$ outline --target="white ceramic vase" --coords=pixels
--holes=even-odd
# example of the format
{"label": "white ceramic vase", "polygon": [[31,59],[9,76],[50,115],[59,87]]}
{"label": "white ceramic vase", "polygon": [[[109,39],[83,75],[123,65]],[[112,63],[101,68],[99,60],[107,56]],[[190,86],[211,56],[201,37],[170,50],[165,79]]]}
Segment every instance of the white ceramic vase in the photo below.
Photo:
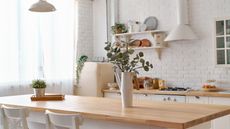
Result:
{"label": "white ceramic vase", "polygon": [[133,99],[133,82],[132,84],[133,77],[133,73],[131,72],[122,72],[121,75],[121,85],[120,89],[121,93],[122,105],[123,108],[132,107]]}
{"label": "white ceramic vase", "polygon": [[45,95],[45,88],[34,88],[34,94],[36,97],[40,97]]}

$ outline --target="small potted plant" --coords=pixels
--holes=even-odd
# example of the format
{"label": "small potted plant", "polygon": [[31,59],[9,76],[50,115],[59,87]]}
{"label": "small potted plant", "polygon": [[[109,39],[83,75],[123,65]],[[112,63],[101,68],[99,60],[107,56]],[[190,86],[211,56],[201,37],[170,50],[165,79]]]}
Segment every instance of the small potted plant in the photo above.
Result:
{"label": "small potted plant", "polygon": [[114,34],[127,33],[128,31],[126,25],[121,23],[115,23],[115,25],[111,27],[111,29],[113,33]]}
{"label": "small potted plant", "polygon": [[45,94],[46,82],[44,80],[36,79],[38,80],[33,80],[32,83],[32,88],[34,88],[34,93],[36,97],[44,96]]}

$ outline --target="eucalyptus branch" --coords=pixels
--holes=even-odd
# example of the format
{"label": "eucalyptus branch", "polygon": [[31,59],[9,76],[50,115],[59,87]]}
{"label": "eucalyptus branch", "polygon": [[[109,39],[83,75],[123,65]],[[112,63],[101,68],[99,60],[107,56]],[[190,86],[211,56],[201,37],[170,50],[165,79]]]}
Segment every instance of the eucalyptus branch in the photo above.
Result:
{"label": "eucalyptus branch", "polygon": [[143,66],[140,66],[133,69],[134,70],[135,70],[143,68]]}
{"label": "eucalyptus branch", "polygon": [[[128,43],[129,45],[128,39],[125,44],[125,50],[123,51],[120,50],[123,45],[119,45],[113,44],[109,42],[106,43],[106,45],[105,49],[107,52],[107,56],[110,62],[117,66],[122,72],[134,72],[139,73],[135,70],[143,68],[146,71],[150,71],[148,70],[154,66],[148,62],[150,61],[146,61],[143,59],[144,55],[143,52],[139,52],[133,59],[130,59],[130,57],[133,53],[134,55],[134,50],[130,48],[128,48]],[[137,65],[139,63],[143,66],[137,66]],[[130,38],[129,39],[130,41]]]}

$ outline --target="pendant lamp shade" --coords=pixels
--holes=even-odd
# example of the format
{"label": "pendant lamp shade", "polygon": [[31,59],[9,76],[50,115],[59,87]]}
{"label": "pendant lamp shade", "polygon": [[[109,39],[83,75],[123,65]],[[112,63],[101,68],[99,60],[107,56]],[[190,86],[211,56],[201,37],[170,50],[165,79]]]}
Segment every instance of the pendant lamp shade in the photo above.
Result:
{"label": "pendant lamp shade", "polygon": [[33,12],[51,12],[56,10],[56,9],[53,5],[49,3],[45,0],[39,0],[39,1],[31,6],[29,10]]}

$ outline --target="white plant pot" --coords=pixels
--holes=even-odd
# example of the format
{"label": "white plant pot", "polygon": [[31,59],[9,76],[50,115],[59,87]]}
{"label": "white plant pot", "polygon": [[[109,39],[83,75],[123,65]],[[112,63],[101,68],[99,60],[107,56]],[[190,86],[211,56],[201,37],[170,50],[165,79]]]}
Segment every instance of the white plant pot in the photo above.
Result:
{"label": "white plant pot", "polygon": [[122,72],[121,77],[121,90],[120,88],[121,93],[122,105],[123,108],[132,107],[133,99],[133,82],[132,84],[133,77],[133,73],[129,72]]}
{"label": "white plant pot", "polygon": [[34,88],[34,95],[37,97],[45,96],[45,88]]}

